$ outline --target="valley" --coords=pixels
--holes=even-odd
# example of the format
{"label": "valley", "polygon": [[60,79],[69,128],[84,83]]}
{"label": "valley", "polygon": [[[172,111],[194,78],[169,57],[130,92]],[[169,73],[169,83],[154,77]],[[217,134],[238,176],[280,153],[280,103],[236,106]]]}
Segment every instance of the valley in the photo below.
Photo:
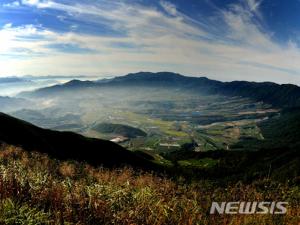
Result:
{"label": "valley", "polygon": [[[88,137],[110,140],[133,152],[137,151],[152,157],[155,162],[159,164],[171,166],[175,164],[163,156],[174,151],[185,150],[199,152],[222,150],[228,151],[235,150],[243,150],[237,143],[246,140],[259,141],[265,139],[258,125],[261,122],[280,114],[280,109],[274,107],[269,104],[244,97],[220,95],[179,85],[174,85],[172,78],[180,79],[176,75],[170,74],[171,82],[162,86],[138,84],[132,81],[128,84],[126,79],[119,84],[97,83],[74,81],[62,86],[53,86],[57,93],[51,93],[51,87],[46,89],[44,94],[42,88],[36,92],[20,94],[18,96],[34,102],[41,102],[40,106],[10,112],[11,115],[45,128],[64,131],[72,131]],[[200,167],[205,166],[206,162],[195,163],[192,158],[191,161],[184,160],[183,165]]]}

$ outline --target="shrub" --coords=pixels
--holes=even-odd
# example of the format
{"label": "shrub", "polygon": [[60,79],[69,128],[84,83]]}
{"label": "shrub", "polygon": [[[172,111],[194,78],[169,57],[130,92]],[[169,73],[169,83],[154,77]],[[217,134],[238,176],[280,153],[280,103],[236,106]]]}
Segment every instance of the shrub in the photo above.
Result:
{"label": "shrub", "polygon": [[24,225],[42,225],[49,224],[53,221],[50,220],[50,214],[33,207],[31,207],[27,204],[19,204],[8,198],[9,199],[6,199],[1,202],[0,211],[0,221],[2,224],[11,225],[21,224]]}
{"label": "shrub", "polygon": [[[234,224],[298,224],[300,212],[300,189],[296,186],[291,186],[287,183],[280,183],[270,180],[260,180],[247,184],[241,182],[233,183],[216,184],[208,180],[202,180],[188,184],[181,180],[177,181],[164,177],[140,171],[135,171],[131,168],[113,169],[96,168],[89,165],[72,162],[54,160],[41,153],[31,153],[9,146],[4,146],[0,151],[0,224],[125,224],[154,224],[158,225],[169,224]],[[289,201],[290,208],[287,214],[282,216],[262,215],[234,216],[209,215],[210,206],[212,201],[236,201],[234,200],[260,201],[264,200],[281,201]]]}

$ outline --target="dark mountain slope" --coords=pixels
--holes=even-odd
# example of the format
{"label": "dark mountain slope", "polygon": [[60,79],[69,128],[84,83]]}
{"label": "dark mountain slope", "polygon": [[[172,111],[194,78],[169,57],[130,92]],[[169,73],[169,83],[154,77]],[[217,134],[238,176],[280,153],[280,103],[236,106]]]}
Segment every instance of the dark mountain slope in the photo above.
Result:
{"label": "dark mountain slope", "polygon": [[75,91],[80,89],[91,88],[112,87],[116,87],[120,86],[125,87],[129,86],[132,87],[136,86],[143,87],[182,88],[181,89],[198,92],[202,94],[217,94],[229,96],[240,96],[252,99],[256,101],[262,101],[271,104],[276,107],[291,107],[300,106],[300,87],[295,85],[287,84],[281,85],[269,82],[259,83],[242,81],[226,82],[222,82],[202,77],[189,77],[174,73],[168,72],[151,73],[149,72],[140,72],[110,79],[96,82],[74,80],[62,85],[58,85],[37,90],[34,92],[24,93],[20,96],[24,95],[30,97],[44,97],[50,95],[55,95],[65,91]]}
{"label": "dark mountain slope", "polygon": [[254,82],[238,81],[224,83],[221,88],[216,91],[216,93],[233,96],[240,96],[250,98],[257,101],[262,101],[266,103],[272,104],[273,106],[280,107],[293,107],[300,106],[300,87],[296,86],[297,85],[285,84],[281,85],[269,82],[259,83]]}
{"label": "dark mountain slope", "polygon": [[272,118],[268,121],[260,123],[259,125],[265,139],[269,146],[288,147],[286,146],[294,147],[300,150],[300,108],[295,108],[291,109],[287,109],[282,111],[280,116],[276,116]]}
{"label": "dark mountain slope", "polygon": [[33,151],[31,150],[42,152],[59,159],[73,159],[79,161],[85,161],[94,165],[115,166],[128,165],[136,167],[147,168],[151,167],[152,164],[120,146],[108,141],[89,138],[70,132],[61,132],[43,129],[23,121],[14,118],[0,112],[0,141],[8,144],[20,146],[26,150]]}
{"label": "dark mountain slope", "polygon": [[194,177],[197,179],[215,179],[231,181],[238,180],[250,181],[251,182],[257,179],[271,178],[277,180],[284,181],[299,182],[300,174],[300,151],[295,148],[278,148],[265,149],[261,149],[257,151],[225,151],[223,150],[203,152],[186,151],[174,152],[164,156],[174,162],[181,160],[191,160],[212,159],[218,161],[217,165],[213,167],[205,169],[195,167],[193,168],[186,168],[180,167],[173,173],[181,173],[185,176],[190,177]]}
{"label": "dark mountain slope", "polygon": [[232,147],[232,149],[243,150],[250,150],[262,148],[267,149],[281,148],[284,149],[296,149],[300,151],[300,108],[288,108],[290,109],[285,109],[281,111],[280,115],[274,115],[268,120],[258,123],[260,129],[264,138],[265,139],[260,141],[255,139],[242,140],[238,143]]}

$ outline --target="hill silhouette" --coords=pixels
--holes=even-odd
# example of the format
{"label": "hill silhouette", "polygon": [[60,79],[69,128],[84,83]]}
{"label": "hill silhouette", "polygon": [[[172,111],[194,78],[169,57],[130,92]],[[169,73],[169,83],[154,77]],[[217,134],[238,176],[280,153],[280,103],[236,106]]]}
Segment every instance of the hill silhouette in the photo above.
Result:
{"label": "hill silhouette", "polygon": [[143,131],[140,129],[126,125],[120,124],[104,123],[100,123],[93,127],[93,130],[103,133],[113,134],[120,135],[127,137],[132,138],[140,136],[146,136],[147,134]]}
{"label": "hill silhouette", "polygon": [[152,164],[146,160],[116,144],[108,141],[91,138],[88,138],[78,134],[70,132],[62,132],[43,129],[21,120],[14,118],[3,113],[0,113],[0,142],[12,145],[19,146],[28,151],[36,151],[49,154],[49,155],[58,159],[68,159],[87,162],[91,164],[99,166],[102,165],[110,167],[127,165],[135,167],[147,168],[152,166]]}

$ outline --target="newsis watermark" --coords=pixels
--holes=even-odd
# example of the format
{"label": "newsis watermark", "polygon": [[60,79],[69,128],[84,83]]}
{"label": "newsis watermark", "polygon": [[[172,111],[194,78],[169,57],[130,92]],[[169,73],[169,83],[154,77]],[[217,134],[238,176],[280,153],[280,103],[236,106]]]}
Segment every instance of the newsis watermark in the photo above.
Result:
{"label": "newsis watermark", "polygon": [[255,202],[237,201],[235,202],[212,202],[212,204],[210,210],[210,214],[263,214],[286,214],[287,210],[288,202],[279,202],[281,201],[275,202]]}

